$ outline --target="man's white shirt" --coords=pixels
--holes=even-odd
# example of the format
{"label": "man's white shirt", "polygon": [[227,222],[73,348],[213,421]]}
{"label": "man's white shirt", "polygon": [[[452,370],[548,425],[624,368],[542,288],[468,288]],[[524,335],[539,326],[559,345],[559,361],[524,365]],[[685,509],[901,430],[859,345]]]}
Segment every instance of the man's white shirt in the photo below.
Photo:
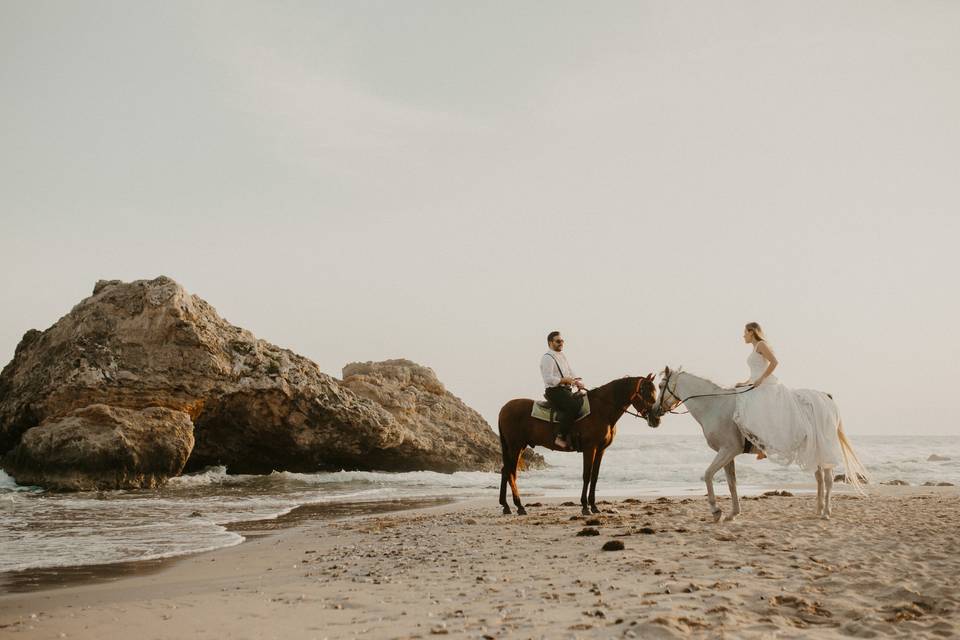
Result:
{"label": "man's white shirt", "polygon": [[540,366],[543,379],[546,388],[558,386],[562,377],[575,378],[576,376],[563,353],[550,350],[542,356]]}

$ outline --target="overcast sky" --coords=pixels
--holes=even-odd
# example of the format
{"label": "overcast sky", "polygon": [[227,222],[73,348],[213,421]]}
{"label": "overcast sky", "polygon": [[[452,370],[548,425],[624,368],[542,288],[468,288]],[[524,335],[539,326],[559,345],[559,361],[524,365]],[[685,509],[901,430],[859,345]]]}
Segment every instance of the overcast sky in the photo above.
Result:
{"label": "overcast sky", "polygon": [[[229,321],[313,359],[337,377],[346,362],[404,357],[432,367],[450,390],[494,423],[505,400],[542,393],[538,364],[548,330],[562,330],[571,363],[590,385],[675,364],[727,384],[747,378],[743,323],[760,321],[780,358],[781,382],[832,392],[851,434],[958,434],[960,219],[960,6],[957,2],[527,2],[53,2],[0,0],[0,300],[0,360],[7,363],[24,331],[47,328],[90,292],[97,278],[135,280],[166,274],[211,303]],[[669,417],[661,429],[692,434],[697,427],[689,417]]]}

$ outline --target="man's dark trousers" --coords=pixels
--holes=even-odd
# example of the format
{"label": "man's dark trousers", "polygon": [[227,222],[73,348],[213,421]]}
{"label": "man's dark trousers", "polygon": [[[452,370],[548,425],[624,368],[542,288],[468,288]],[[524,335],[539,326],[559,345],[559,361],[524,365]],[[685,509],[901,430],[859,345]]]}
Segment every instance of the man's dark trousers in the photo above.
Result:
{"label": "man's dark trousers", "polygon": [[569,442],[569,434],[582,406],[582,396],[575,395],[570,387],[560,386],[545,388],[544,396],[554,407],[558,412],[559,435]]}

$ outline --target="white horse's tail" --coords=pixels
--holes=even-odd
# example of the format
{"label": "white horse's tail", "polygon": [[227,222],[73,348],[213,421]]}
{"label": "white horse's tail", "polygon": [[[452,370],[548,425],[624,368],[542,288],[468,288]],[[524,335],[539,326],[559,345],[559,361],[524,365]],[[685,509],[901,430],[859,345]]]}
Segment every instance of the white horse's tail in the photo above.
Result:
{"label": "white horse's tail", "polygon": [[845,480],[848,484],[852,484],[858,493],[865,495],[863,484],[869,481],[868,473],[856,454],[844,433],[841,420],[838,424],[837,433],[841,447],[845,470]]}

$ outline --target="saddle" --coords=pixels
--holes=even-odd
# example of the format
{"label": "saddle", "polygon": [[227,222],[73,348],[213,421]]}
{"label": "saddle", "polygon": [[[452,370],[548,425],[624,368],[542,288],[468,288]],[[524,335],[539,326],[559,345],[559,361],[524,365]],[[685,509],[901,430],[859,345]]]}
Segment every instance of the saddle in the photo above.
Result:
{"label": "saddle", "polygon": [[[535,401],[531,413],[533,418],[553,423],[558,422],[557,411],[549,401]],[[574,422],[582,419],[590,414],[590,406],[588,396],[584,395],[580,410]]]}

